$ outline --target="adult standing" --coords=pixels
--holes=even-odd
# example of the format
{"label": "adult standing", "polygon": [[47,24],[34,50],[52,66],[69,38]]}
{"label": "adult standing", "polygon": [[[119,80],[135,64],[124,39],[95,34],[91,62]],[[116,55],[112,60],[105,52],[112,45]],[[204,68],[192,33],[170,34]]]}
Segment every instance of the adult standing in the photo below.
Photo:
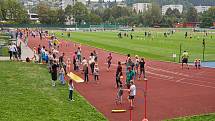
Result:
{"label": "adult standing", "polygon": [[12,47],[13,59],[17,59],[17,48],[15,43],[13,43]]}
{"label": "adult standing", "polygon": [[129,97],[128,97],[130,104],[130,109],[133,109],[134,106],[133,101],[134,103],[134,98],[136,94],[136,87],[133,80],[131,80],[130,83],[131,87],[130,85],[129,92]]}
{"label": "adult standing", "polygon": [[8,50],[10,57],[10,61],[12,59],[13,53],[13,49],[11,44],[9,44],[8,48],[9,52]]}
{"label": "adult standing", "polygon": [[98,56],[95,50],[93,51],[93,55],[95,59],[94,59],[96,63],[98,60]]}
{"label": "adult standing", "polygon": [[144,58],[141,58],[140,62],[139,63],[140,69],[139,80],[140,80],[142,73],[145,79],[145,63]]}
{"label": "adult standing", "polygon": [[131,65],[130,67],[129,65],[128,70],[126,73],[126,85],[128,89],[129,89],[131,85],[130,86],[130,82],[134,77],[134,71],[132,71]]}
{"label": "adult standing", "polygon": [[17,45],[17,51],[18,59],[21,60],[21,41],[18,47]]}
{"label": "adult standing", "polygon": [[81,47],[79,46],[77,50],[77,57],[79,62],[81,63],[81,53],[82,55],[81,51]]}
{"label": "adult standing", "polygon": [[39,45],[37,49],[37,52],[39,56],[39,60],[38,60],[40,64],[41,62],[41,57],[42,59],[41,50],[41,45]]}
{"label": "adult standing", "polygon": [[120,60],[118,63],[116,74],[116,80],[117,88],[119,88],[120,84],[122,84],[121,80],[120,80],[122,76],[122,66]]}
{"label": "adult standing", "polygon": [[55,81],[56,83],[57,77],[58,65],[56,60],[55,59],[51,67],[51,72],[52,82],[52,86],[56,86]]}
{"label": "adult standing", "polygon": [[64,61],[64,59],[65,53],[61,53],[63,54],[59,57],[59,64],[62,65]]}
{"label": "adult standing", "polygon": [[95,61],[95,57],[93,53],[91,53],[89,58],[89,62],[92,74],[93,74],[94,70]]}
{"label": "adult standing", "polygon": [[187,66],[187,69],[189,69],[188,62],[189,55],[187,51],[184,51],[182,55],[182,70],[183,68],[183,67],[184,62]]}
{"label": "adult standing", "polygon": [[77,52],[75,52],[72,57],[73,59],[73,66],[75,72],[76,70],[76,64]]}

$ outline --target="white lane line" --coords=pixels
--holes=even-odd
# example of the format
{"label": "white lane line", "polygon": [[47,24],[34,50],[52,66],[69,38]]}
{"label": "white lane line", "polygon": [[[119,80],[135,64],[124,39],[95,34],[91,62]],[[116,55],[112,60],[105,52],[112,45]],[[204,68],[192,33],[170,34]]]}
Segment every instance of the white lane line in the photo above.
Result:
{"label": "white lane line", "polygon": [[190,75],[185,74],[177,72],[174,72],[162,69],[152,67],[148,66],[147,67],[153,70],[156,70],[164,72],[173,74],[187,77],[190,77]]}
{"label": "white lane line", "polygon": [[183,82],[181,81],[177,83],[187,84],[191,85],[204,87],[208,88],[212,88],[215,89],[215,87],[214,86],[210,86],[199,84],[187,82]]}
{"label": "white lane line", "polygon": [[150,74],[154,75],[165,78],[170,79],[174,79],[172,78],[174,77],[161,74],[155,73],[148,71],[146,71],[146,74]]}
{"label": "white lane line", "polygon": [[[190,79],[191,80],[198,82],[207,83],[211,84],[215,84],[215,82],[204,81],[202,80],[200,81],[192,78],[195,76],[187,75],[182,73],[174,72],[162,69],[155,68],[153,67],[148,67],[151,68],[153,70],[157,70],[162,71],[168,73],[178,75],[176,76],[180,75]],[[197,77],[200,78],[204,78],[202,77]]]}

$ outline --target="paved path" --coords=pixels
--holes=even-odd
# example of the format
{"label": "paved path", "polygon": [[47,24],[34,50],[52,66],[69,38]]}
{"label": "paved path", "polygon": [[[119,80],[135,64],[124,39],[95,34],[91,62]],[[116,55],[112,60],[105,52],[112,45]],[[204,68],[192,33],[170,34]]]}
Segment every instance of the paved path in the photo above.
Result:
{"label": "paved path", "polygon": [[[26,44],[20,39],[18,39],[18,46],[21,42],[21,60],[24,61],[25,61],[27,57],[32,58],[34,56],[34,52],[33,51],[30,47],[26,46]],[[0,61],[6,61],[11,59],[8,57],[0,57]],[[37,57],[38,59],[38,56]]]}
{"label": "paved path", "polygon": [[[34,53],[32,49],[34,48],[31,49],[28,45],[27,47],[26,45],[23,41],[19,39],[18,42],[19,44],[21,41],[21,47],[22,51],[21,60],[26,60],[27,57],[32,58],[34,55]],[[38,56],[37,57],[38,59]]]}
{"label": "paved path", "polygon": [[8,57],[1,57],[0,55],[0,61],[6,61],[11,59]]}

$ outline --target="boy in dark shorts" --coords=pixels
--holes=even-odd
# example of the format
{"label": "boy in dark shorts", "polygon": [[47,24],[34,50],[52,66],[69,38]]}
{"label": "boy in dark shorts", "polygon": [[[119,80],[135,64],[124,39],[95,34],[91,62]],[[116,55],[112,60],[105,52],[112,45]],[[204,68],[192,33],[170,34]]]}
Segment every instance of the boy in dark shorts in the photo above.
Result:
{"label": "boy in dark shorts", "polygon": [[189,69],[188,62],[188,56],[189,58],[188,52],[184,51],[182,55],[182,70],[183,68],[183,67],[184,62],[187,66],[187,69]]}
{"label": "boy in dark shorts", "polygon": [[145,79],[145,63],[144,58],[141,58],[140,63],[139,61],[140,69],[139,78],[138,79],[140,80],[142,73]]}

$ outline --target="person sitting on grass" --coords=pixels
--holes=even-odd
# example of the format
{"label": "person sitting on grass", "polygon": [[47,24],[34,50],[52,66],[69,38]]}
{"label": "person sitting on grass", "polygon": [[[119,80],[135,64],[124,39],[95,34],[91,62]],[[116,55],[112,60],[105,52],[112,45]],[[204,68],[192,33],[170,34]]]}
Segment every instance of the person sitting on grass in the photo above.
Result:
{"label": "person sitting on grass", "polygon": [[70,79],[68,83],[69,89],[69,99],[70,101],[74,101],[73,97],[73,93],[74,87],[72,79]]}

